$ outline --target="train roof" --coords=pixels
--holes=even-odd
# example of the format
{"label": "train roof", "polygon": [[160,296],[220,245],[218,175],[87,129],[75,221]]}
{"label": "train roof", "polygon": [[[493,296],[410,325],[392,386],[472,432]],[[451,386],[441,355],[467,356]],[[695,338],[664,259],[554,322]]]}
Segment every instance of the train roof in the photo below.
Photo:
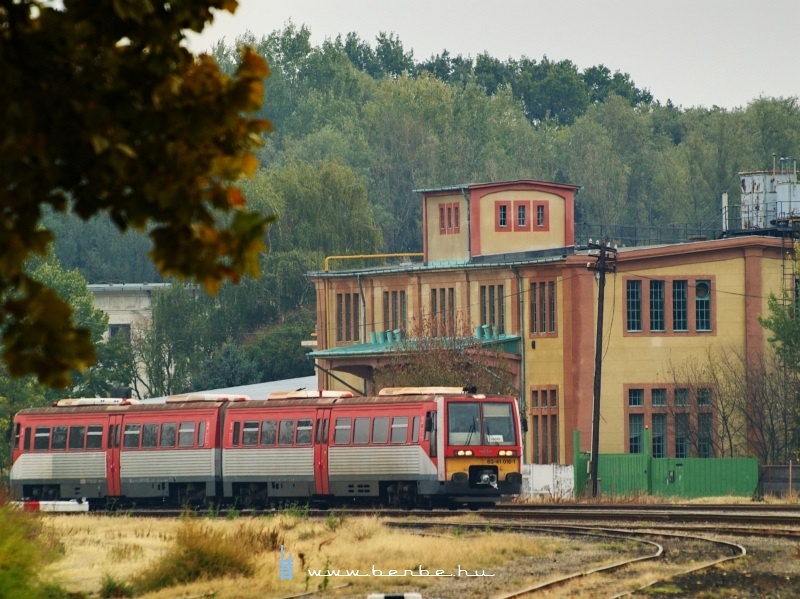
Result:
{"label": "train roof", "polygon": [[[271,393],[267,399],[251,399],[247,396],[218,394],[190,394],[169,397],[166,403],[141,403],[133,401],[111,400],[61,400],[50,407],[29,408],[18,411],[18,415],[46,415],[87,414],[166,412],[217,409],[223,406],[233,410],[253,408],[259,409],[345,405],[353,406],[415,404],[432,401],[440,396],[449,400],[486,400],[487,395],[470,393],[455,387],[405,387],[384,389],[376,396],[355,396],[348,392],[298,392],[294,391]],[[510,396],[496,395],[488,399],[515,399]]]}
{"label": "train roof", "polygon": [[[377,406],[384,405],[415,404],[432,401],[439,396],[452,400],[482,400],[488,397],[484,395],[460,393],[454,395],[438,393],[421,393],[390,395],[343,397],[304,398],[254,400],[232,404],[228,407],[235,410],[253,408],[304,407],[314,406],[371,405]],[[507,399],[515,399],[510,396],[496,395],[488,398]]]}
{"label": "train roof", "polygon": [[50,415],[54,416],[72,414],[101,414],[155,412],[166,412],[200,410],[215,409],[228,403],[224,401],[217,401],[213,402],[188,402],[153,404],[136,403],[132,404],[113,404],[57,406],[21,409],[17,415]]}

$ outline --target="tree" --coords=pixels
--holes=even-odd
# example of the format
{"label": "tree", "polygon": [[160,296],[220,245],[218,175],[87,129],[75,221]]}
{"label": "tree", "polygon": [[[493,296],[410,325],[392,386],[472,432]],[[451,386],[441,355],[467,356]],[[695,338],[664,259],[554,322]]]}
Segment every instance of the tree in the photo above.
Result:
{"label": "tree", "polygon": [[214,354],[204,361],[201,367],[193,374],[191,386],[193,390],[198,391],[226,388],[255,383],[256,379],[256,370],[252,361],[238,344],[231,342],[226,342]]}
{"label": "tree", "polygon": [[129,384],[133,377],[131,356],[127,338],[123,336],[104,337],[108,324],[108,316],[102,311],[94,307],[94,296],[88,289],[86,280],[77,269],[64,270],[54,257],[50,256],[43,260],[33,259],[30,270],[30,277],[54,290],[72,309],[71,322],[89,331],[97,359],[93,365],[81,371],[72,371],[70,385],[61,393],[61,397],[103,397],[108,396],[112,388]]}
{"label": "tree", "polygon": [[476,387],[479,393],[489,393],[519,395],[519,391],[513,387],[512,375],[504,366],[496,351],[481,344],[470,332],[468,324],[457,314],[451,332],[442,331],[442,323],[435,317],[424,318],[414,325],[392,353],[387,363],[374,369],[373,380],[376,388],[415,386],[439,386]]}
{"label": "tree", "polygon": [[302,347],[301,341],[308,339],[315,326],[316,313],[313,309],[305,308],[287,316],[282,323],[268,328],[260,332],[252,343],[246,346],[245,351],[257,371],[256,381],[269,381],[307,376],[314,374],[313,362],[306,357],[307,348]]}
{"label": "tree", "polygon": [[72,309],[70,318],[73,325],[81,326],[90,332],[90,338],[98,357],[96,363],[82,372],[72,371],[68,388],[61,391],[37,385],[33,376],[12,377],[5,368],[0,367],[0,476],[10,456],[11,427],[14,414],[24,408],[45,406],[62,397],[109,396],[112,387],[127,385],[133,378],[132,360],[129,345],[124,336],[118,335],[109,339],[103,338],[109,321],[107,315],[94,307],[94,296],[88,289],[86,281],[76,269],[65,270],[52,255],[44,259],[35,259],[28,266],[27,273],[32,279],[54,290]]}
{"label": "tree", "polygon": [[759,316],[759,323],[770,332],[769,342],[786,366],[796,372],[800,371],[800,320],[797,316],[797,306],[785,292],[780,298],[771,293],[767,299],[769,311],[767,315]]}
{"label": "tree", "polygon": [[[4,208],[0,221],[0,289],[3,359],[13,377],[33,373],[46,385],[68,386],[72,370],[85,368],[95,359],[89,331],[70,322],[70,307],[54,291],[29,276],[23,267],[32,254],[44,255],[54,235],[41,225],[43,210],[71,211],[83,219],[106,212],[119,230],[147,230],[153,242],[151,257],[162,273],[193,278],[213,292],[224,279],[236,279],[243,273],[256,274],[268,218],[245,210],[243,198],[231,182],[254,171],[258,163],[253,153],[271,124],[265,119],[248,119],[241,114],[261,108],[263,79],[269,73],[265,61],[245,50],[234,78],[222,75],[213,57],[192,55],[184,46],[184,30],[201,31],[212,19],[212,10],[236,10],[236,0],[103,0],[99,2],[68,0],[61,7],[41,0],[0,0],[0,71],[5,79],[0,91],[0,203]],[[231,217],[223,222],[217,218],[220,213]]]}
{"label": "tree", "polygon": [[[769,348],[762,351],[745,354],[735,350],[715,351],[709,347],[705,360],[688,360],[683,364],[669,366],[670,384],[675,387],[675,400],[667,404],[667,410],[678,428],[679,415],[683,415],[688,426],[682,431],[693,455],[704,455],[702,445],[709,442],[713,448],[713,455],[719,457],[756,456],[763,464],[780,464],[795,458],[798,447],[798,429],[797,399],[800,389],[796,374],[776,352]],[[704,432],[700,423],[701,412],[712,414],[712,427]],[[678,401],[678,390],[683,391],[682,401]],[[702,391],[708,392],[703,402]]]}
{"label": "tree", "polygon": [[68,270],[77,268],[89,283],[152,282],[161,282],[161,275],[148,256],[153,244],[145,232],[131,231],[121,233],[106,214],[101,214],[84,221],[73,214],[51,214],[46,214],[42,222],[55,236],[53,251],[64,268]]}

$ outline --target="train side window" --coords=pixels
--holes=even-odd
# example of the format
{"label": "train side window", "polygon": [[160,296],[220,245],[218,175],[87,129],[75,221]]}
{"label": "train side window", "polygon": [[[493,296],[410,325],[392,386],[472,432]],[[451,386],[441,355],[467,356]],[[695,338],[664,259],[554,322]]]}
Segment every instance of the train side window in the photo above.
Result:
{"label": "train side window", "polygon": [[54,426],[53,429],[51,444],[52,442],[51,449],[54,450],[66,450],[67,440],[67,426]]}
{"label": "train side window", "polygon": [[71,426],[69,432],[69,437],[68,448],[71,450],[79,450],[84,448],[85,436],[85,431],[86,427],[81,425],[82,426]]}
{"label": "train side window", "polygon": [[14,440],[14,450],[18,450],[20,445],[21,427],[21,425],[19,422],[15,423]]}
{"label": "train side window", "polygon": [[311,444],[312,438],[312,419],[300,419],[297,424],[296,441],[296,445],[307,445]]}
{"label": "train side window", "polygon": [[258,444],[259,430],[259,421],[244,421],[242,437],[242,446],[255,446]]}
{"label": "train side window", "polygon": [[179,447],[193,447],[194,443],[195,429],[195,421],[184,421],[180,423],[178,435],[178,443]]}
{"label": "train side window", "polygon": [[198,434],[197,447],[201,447],[205,446],[206,421],[201,421],[199,425]]}
{"label": "train side window", "polygon": [[412,424],[412,434],[411,443],[418,443],[419,439],[419,433],[420,419],[419,415],[413,417]]}
{"label": "train side window", "polygon": [[32,431],[30,427],[26,427],[25,429],[25,433],[24,448],[25,451],[30,451],[31,449],[31,445]]}
{"label": "train side window", "polygon": [[135,448],[138,449],[140,444],[141,424],[126,424],[124,429],[123,438],[123,447],[129,449]]}
{"label": "train side window", "polygon": [[365,417],[354,418],[354,427],[353,444],[368,444],[369,442],[370,419]]}
{"label": "train side window", "polygon": [[294,420],[282,420],[280,423],[278,445],[292,445],[294,440],[294,430],[295,424]]}
{"label": "train side window", "polygon": [[51,430],[50,427],[36,427],[34,437],[34,451],[47,451],[49,448],[50,438],[50,434]]}
{"label": "train side window", "polygon": [[163,423],[161,426],[160,447],[175,447],[176,435],[176,423]]}
{"label": "train side window", "polygon": [[273,420],[264,420],[261,424],[261,435],[260,444],[265,445],[274,446],[276,441],[277,431],[277,421]]}
{"label": "train side window", "polygon": [[107,449],[109,449],[113,448],[113,435],[114,425],[109,425],[108,429],[107,444]]}
{"label": "train side window", "polygon": [[153,448],[157,446],[158,427],[158,423],[147,423],[143,425],[141,444],[142,448]]}
{"label": "train side window", "polygon": [[239,446],[240,438],[240,433],[241,423],[238,421],[233,422],[232,437],[231,445],[235,447]]}
{"label": "train side window", "polygon": [[391,443],[401,444],[407,442],[408,436],[408,417],[405,416],[401,417],[393,417],[391,431]]}
{"label": "train side window", "polygon": [[429,442],[429,451],[430,457],[437,457],[438,452],[437,447],[437,415],[436,411],[430,411],[426,413],[425,428],[425,435],[424,439]]}
{"label": "train side window", "polygon": [[389,423],[389,417],[377,417],[373,420],[372,443],[387,443],[388,439]]}
{"label": "train side window", "polygon": [[102,445],[103,425],[89,425],[88,428],[86,442],[86,449],[101,449]]}
{"label": "train side window", "polygon": [[335,421],[334,440],[334,444],[345,445],[350,443],[351,433],[351,418],[337,418]]}

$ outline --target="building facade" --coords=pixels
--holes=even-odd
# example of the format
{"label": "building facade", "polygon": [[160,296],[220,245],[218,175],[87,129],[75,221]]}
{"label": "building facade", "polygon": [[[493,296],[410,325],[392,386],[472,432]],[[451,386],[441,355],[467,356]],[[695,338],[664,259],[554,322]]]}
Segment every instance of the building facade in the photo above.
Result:
{"label": "building facade", "polygon": [[[590,268],[599,259],[590,248],[575,246],[574,205],[577,186],[525,180],[419,190],[423,208],[423,252],[420,260],[355,269],[325,270],[308,274],[317,292],[317,349],[314,353],[320,389],[352,388],[365,393],[375,393],[372,372],[388,359],[393,343],[415,329],[415,324],[431,319],[446,332],[462,321],[482,344],[492,346],[513,376],[528,426],[525,448],[528,463],[573,463],[572,432],[580,431],[581,451],[588,451],[591,444],[599,272]],[[759,354],[768,342],[757,316],[767,313],[767,296],[794,282],[794,254],[791,238],[747,235],[661,246],[618,248],[605,282],[599,439],[601,453],[641,453],[645,427],[652,430],[652,451],[656,457],[712,456],[713,448],[705,441],[715,423],[712,392],[680,377],[708,359],[709,352],[736,352],[746,356]]]}

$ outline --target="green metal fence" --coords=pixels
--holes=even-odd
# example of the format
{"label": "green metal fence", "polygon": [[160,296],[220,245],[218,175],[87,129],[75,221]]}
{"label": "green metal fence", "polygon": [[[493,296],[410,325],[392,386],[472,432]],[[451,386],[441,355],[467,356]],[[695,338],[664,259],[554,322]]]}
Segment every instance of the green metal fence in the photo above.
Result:
{"label": "green metal fence", "polygon": [[[652,458],[649,453],[641,454],[600,454],[598,465],[598,488],[601,495],[607,496],[640,495],[638,494],[685,498],[733,496],[751,496],[755,494],[759,479],[759,464],[757,458]],[[575,475],[575,496],[585,495],[591,485],[588,473],[589,454],[579,452],[580,438],[577,430],[574,435]],[[644,447],[650,449],[650,431],[645,431]]]}

